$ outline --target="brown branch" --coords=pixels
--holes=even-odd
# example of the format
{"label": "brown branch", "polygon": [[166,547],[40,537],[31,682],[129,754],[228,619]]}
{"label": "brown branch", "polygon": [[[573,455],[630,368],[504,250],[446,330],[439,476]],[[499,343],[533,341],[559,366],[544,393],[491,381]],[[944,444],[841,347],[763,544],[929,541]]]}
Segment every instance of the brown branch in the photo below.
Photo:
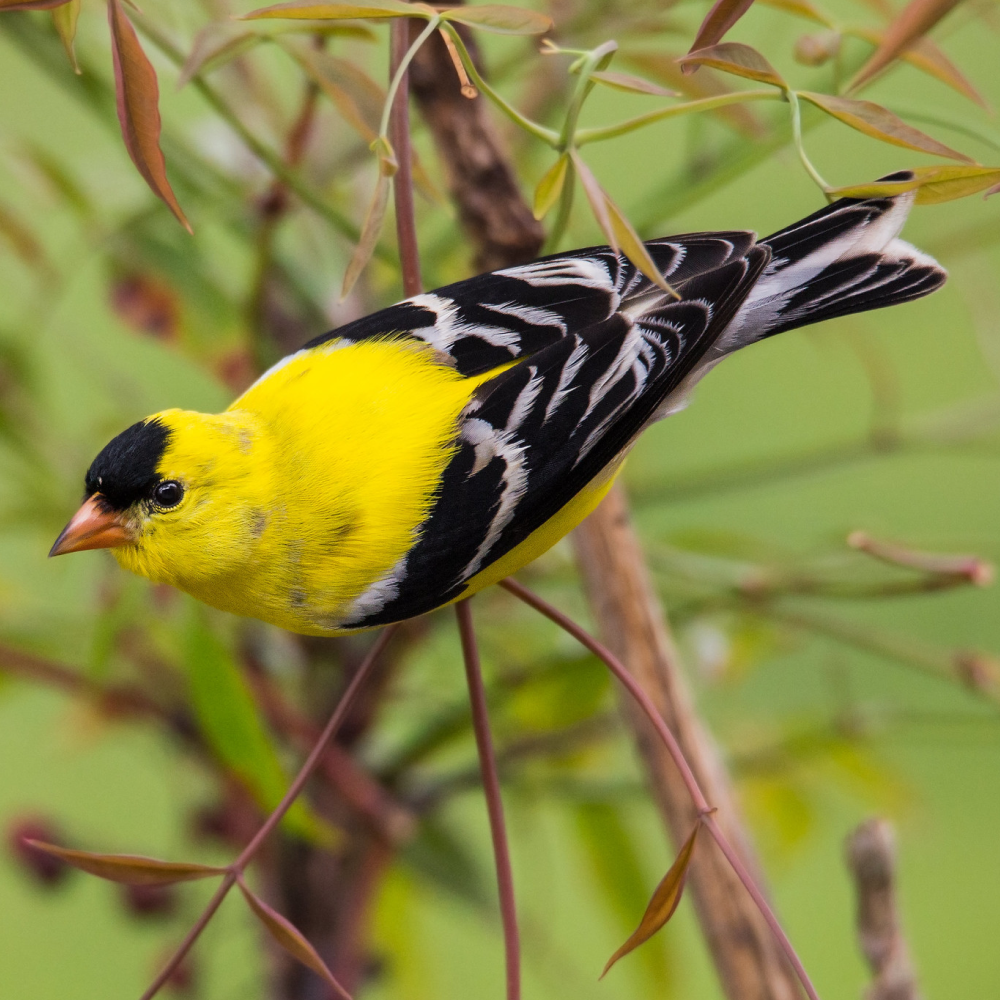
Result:
{"label": "brown branch", "polygon": [[859,943],[874,975],[873,982],[866,992],[866,1000],[920,1000],[920,994],[906,943],[902,935],[894,887],[896,860],[895,841],[891,825],[884,820],[872,819],[862,824],[849,835],[846,842],[847,863],[854,877],[857,896],[857,928]]}
{"label": "brown branch", "polygon": [[[419,294],[423,289],[418,242],[415,223],[409,107],[409,70],[401,79],[390,115],[390,138],[398,163],[398,169],[393,178],[393,189],[397,234],[404,294],[408,297]],[[394,75],[410,44],[410,20],[396,18],[391,27],[390,80]]]}
{"label": "brown branch", "polygon": [[[387,845],[397,846],[409,840],[415,832],[416,818],[411,811],[399,802],[338,743],[332,742],[327,747],[319,763],[318,771],[352,811],[364,821],[373,833]],[[286,699],[271,680],[259,669],[248,669],[245,674],[257,700],[270,724],[300,750],[308,751],[320,737],[320,728]]]}
{"label": "brown branch", "polygon": [[491,735],[485,692],[470,605],[468,598],[455,604],[461,642],[476,742],[493,846],[505,948],[506,1000],[521,1000],[520,942],[513,879],[495,752]]}
{"label": "brown branch", "polygon": [[[463,97],[461,85],[444,42],[437,33],[425,43],[412,62],[410,70],[411,89],[435,142],[446,173],[448,189],[457,207],[463,227],[476,249],[474,265],[478,271],[487,271],[526,262],[537,256],[544,240],[544,229],[533,216],[523,197],[483,97]],[[473,38],[460,28],[463,39],[479,66],[478,53]],[[415,18],[412,26],[420,27]]]}
{"label": "brown branch", "polygon": [[[631,527],[624,492],[617,486],[573,535],[586,590],[603,639],[647,692],[679,743],[708,802],[718,809],[718,823],[760,885],[759,869],[737,811],[733,793],[719,753],[694,710],[680,670],[668,625],[650,580],[639,543]],[[742,891],[739,878],[719,851],[701,851],[692,864],[689,882],[697,913],[726,995],[734,1000],[791,1000],[799,995],[795,976],[779,950],[765,920],[748,895]],[[628,702],[626,707],[652,789],[676,845],[681,845],[698,818],[698,809],[682,776],[642,712]]]}

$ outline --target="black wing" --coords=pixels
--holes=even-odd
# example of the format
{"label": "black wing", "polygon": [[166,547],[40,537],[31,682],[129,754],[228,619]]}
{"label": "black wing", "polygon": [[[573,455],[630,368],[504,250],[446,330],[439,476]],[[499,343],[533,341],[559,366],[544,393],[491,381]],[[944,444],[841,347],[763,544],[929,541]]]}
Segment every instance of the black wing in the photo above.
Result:
{"label": "black wing", "polygon": [[[533,354],[630,308],[631,304],[652,295],[661,299],[662,293],[625,258],[604,245],[546,257],[528,265],[487,273],[411,298],[313,339],[302,349],[308,349],[338,338],[350,341],[401,335],[424,341],[452,359],[461,374],[477,375]],[[689,279],[744,256],[754,244],[754,234],[747,232],[695,233],[650,241],[646,245],[659,270],[674,287],[681,288]]]}
{"label": "black wing", "polygon": [[[598,259],[613,280],[640,291],[621,296],[610,315],[548,337],[548,343],[535,348],[534,329],[509,346],[532,356],[483,384],[461,416],[457,452],[444,473],[433,508],[406,560],[374,588],[379,606],[368,595],[358,604],[359,614],[344,627],[369,627],[418,615],[455,598],[474,575],[510,551],[556,513],[624,451],[670,393],[696,365],[733,316],[769,259],[769,250],[755,245],[749,233],[738,241],[724,237],[696,237],[693,257],[714,251],[718,266],[675,282],[684,296],[677,302],[640,277],[628,262],[606,250],[583,258],[594,275]],[[570,270],[565,257],[517,271],[516,282],[529,282]],[[558,301],[562,316],[595,293],[594,283],[574,294],[570,287]],[[504,287],[500,281],[475,279],[467,284],[490,290]],[[452,287],[451,301],[470,298],[464,283]],[[468,363],[474,352],[452,352],[459,364]],[[674,239],[668,251],[681,257],[674,276],[685,263]],[[480,335],[472,327],[461,339],[475,339]],[[555,312],[552,296],[544,307]]]}

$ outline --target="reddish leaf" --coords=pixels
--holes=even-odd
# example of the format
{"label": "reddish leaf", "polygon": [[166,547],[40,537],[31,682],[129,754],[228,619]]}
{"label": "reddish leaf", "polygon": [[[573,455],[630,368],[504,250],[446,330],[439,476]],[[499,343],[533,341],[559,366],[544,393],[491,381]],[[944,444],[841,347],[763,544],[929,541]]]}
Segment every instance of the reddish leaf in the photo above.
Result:
{"label": "reddish leaf", "polygon": [[284,18],[326,20],[331,19],[370,19],[393,18],[403,16],[433,16],[434,10],[426,5],[419,3],[409,4],[401,0],[359,0],[355,2],[338,2],[334,0],[294,0],[256,10],[242,16],[240,20],[248,20],[268,18]]}
{"label": "reddish leaf", "polygon": [[591,73],[591,78],[612,88],[623,91],[657,96],[674,97],[682,96],[679,91],[667,89],[648,81],[630,74],[611,71],[601,71]]}
{"label": "reddish leaf", "polygon": [[873,102],[802,91],[798,95],[845,124],[869,136],[894,145],[970,163],[974,162],[971,158],[946,146],[908,124],[885,108]]}
{"label": "reddish leaf", "polygon": [[30,844],[36,848],[54,855],[74,867],[110,881],[134,885],[161,885],[196,880],[223,874],[225,869],[193,863],[169,862],[142,856],[107,854],[100,854],[64,848],[31,839]]}
{"label": "reddish leaf", "polygon": [[657,268],[643,242],[622,212],[602,188],[583,160],[575,152],[570,155],[596,219],[613,249],[624,253],[633,264],[648,278],[664,290],[676,295]]}
{"label": "reddish leaf", "polygon": [[864,198],[894,196],[916,190],[915,204],[938,204],[990,189],[995,185],[1000,186],[1000,167],[971,166],[947,166],[914,168],[910,171],[911,177],[905,180],[878,182],[841,187],[829,190],[827,194],[832,197]]}
{"label": "reddish leaf", "polygon": [[564,186],[569,165],[569,157],[568,153],[563,153],[543,176],[536,187],[534,198],[533,213],[536,219],[542,219],[549,212],[560,196]]}
{"label": "reddish leaf", "polygon": [[377,138],[385,97],[384,89],[355,64],[314,47],[282,46],[296,59],[313,82],[317,84],[334,104],[348,123],[370,144]]}
{"label": "reddish leaf", "polygon": [[807,0],[757,0],[762,4],[818,23],[830,28],[835,27],[835,22],[824,12]]}
{"label": "reddish leaf", "polygon": [[121,0],[109,0],[108,13],[111,32],[117,109],[125,146],[136,167],[151,189],[172,211],[189,233],[193,231],[178,203],[167,179],[163,155],[159,145],[161,122],[158,107],[159,90],[155,71],[141,47],[136,34],[121,5]]}
{"label": "reddish leaf", "polygon": [[[716,45],[736,22],[745,14],[752,4],[754,0],[717,0],[704,19],[689,52]],[[697,63],[685,67],[685,72],[692,73],[697,70]]]}
{"label": "reddish leaf", "polygon": [[81,72],[75,53],[75,41],[77,26],[81,5],[81,0],[69,0],[69,2],[60,5],[52,10],[52,18],[54,26],[62,42],[74,71],[78,76]]}
{"label": "reddish leaf", "polygon": [[739,76],[783,88],[787,87],[786,83],[766,58],[755,49],[742,43],[728,42],[694,51],[678,60],[682,67],[705,65]]}
{"label": "reddish leaf", "polygon": [[379,238],[387,209],[390,186],[390,174],[381,165],[375,191],[363,224],[359,241],[345,274],[341,294],[341,299],[347,296],[370,259]]}
{"label": "reddish leaf", "polygon": [[572,160],[595,218],[612,248],[617,252],[619,248],[616,235],[608,212],[605,193],[585,162],[575,153],[571,153]]}
{"label": "reddish leaf", "polygon": [[619,959],[645,942],[667,923],[675,911],[682,897],[688,871],[696,841],[702,823],[700,819],[682,846],[674,862],[654,892],[649,904],[636,930],[616,952],[609,959],[601,975],[601,979]]}
{"label": "reddish leaf", "polygon": [[[909,48],[898,57],[920,71],[927,73],[986,109],[990,110],[989,104],[974,86],[938,45],[929,38],[920,38]],[[850,33],[869,42],[877,48],[883,39],[879,32],[861,28],[852,28]]]}
{"label": "reddish leaf", "polygon": [[510,6],[491,4],[448,8],[442,11],[442,19],[497,33],[519,35],[533,35],[542,34],[554,27],[551,18],[535,11]]}
{"label": "reddish leaf", "polygon": [[351,1000],[350,995],[335,978],[314,948],[297,928],[287,919],[254,894],[240,877],[238,884],[245,899],[253,912],[263,924],[276,942],[300,962],[318,975],[344,1000]]}
{"label": "reddish leaf", "polygon": [[856,89],[870,80],[927,33],[958,4],[959,0],[912,0],[887,28],[877,49],[852,80],[848,89]]}
{"label": "reddish leaf", "polygon": [[0,11],[37,10],[51,10],[70,2],[70,0],[0,0]]}

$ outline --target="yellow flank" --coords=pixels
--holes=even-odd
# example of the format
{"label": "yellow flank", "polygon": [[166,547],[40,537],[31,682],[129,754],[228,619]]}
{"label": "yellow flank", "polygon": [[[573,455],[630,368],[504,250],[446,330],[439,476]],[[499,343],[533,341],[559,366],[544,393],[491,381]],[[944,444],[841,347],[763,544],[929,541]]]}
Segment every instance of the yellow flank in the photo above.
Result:
{"label": "yellow flank", "polygon": [[145,521],[143,545],[113,550],[124,568],[182,588],[208,604],[239,614],[257,617],[298,632],[326,635],[336,630],[356,598],[393,568],[413,544],[417,529],[430,510],[438,480],[452,455],[458,416],[478,385],[495,374],[464,378],[425,345],[400,339],[345,344],[336,342],[292,355],[265,375],[223,414],[210,416],[171,409],[157,416],[172,434],[157,471],[163,478],[177,478],[191,484],[180,504]]}
{"label": "yellow flank", "polygon": [[610,489],[624,461],[625,453],[623,453],[547,521],[505,555],[489,565],[470,579],[465,590],[450,603],[466,598],[498,582],[539,557],[584,520],[598,505]]}

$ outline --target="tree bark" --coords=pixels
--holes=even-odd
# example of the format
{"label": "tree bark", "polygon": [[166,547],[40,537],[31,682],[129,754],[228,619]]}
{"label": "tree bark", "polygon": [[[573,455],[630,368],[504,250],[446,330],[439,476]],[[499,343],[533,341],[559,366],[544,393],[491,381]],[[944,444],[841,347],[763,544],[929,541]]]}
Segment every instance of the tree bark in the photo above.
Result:
{"label": "tree bark", "polygon": [[[727,772],[714,743],[696,714],[680,668],[670,629],[648,573],[640,545],[632,528],[624,490],[616,485],[595,512],[574,533],[573,539],[587,595],[594,611],[600,637],[648,692],[674,733],[710,804],[718,809],[717,821],[760,885],[758,866],[738,814]],[[726,996],[733,1000],[792,1000],[800,995],[797,982],[758,910],[718,849],[705,837],[691,866],[688,883],[699,920]],[[625,697],[625,707],[655,798],[676,845],[681,845],[693,828],[698,815],[679,773],[643,714]]]}

